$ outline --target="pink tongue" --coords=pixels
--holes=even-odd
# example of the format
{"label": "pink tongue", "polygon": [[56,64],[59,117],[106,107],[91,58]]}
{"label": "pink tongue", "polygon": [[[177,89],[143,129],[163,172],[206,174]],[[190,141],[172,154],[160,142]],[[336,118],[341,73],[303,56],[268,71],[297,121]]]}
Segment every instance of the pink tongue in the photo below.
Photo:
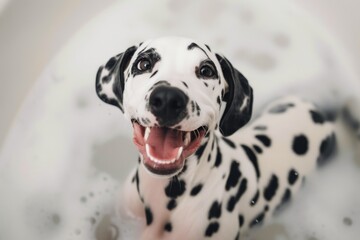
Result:
{"label": "pink tongue", "polygon": [[179,149],[183,144],[183,136],[181,131],[179,131],[167,128],[152,127],[149,136],[146,143],[150,146],[150,154],[154,157],[160,160],[170,160],[176,158]]}

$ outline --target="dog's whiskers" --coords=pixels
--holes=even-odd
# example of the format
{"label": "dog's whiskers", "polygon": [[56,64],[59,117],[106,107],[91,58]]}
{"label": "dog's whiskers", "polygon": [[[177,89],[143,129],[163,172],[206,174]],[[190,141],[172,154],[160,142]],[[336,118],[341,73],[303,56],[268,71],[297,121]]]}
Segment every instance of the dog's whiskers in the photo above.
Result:
{"label": "dog's whiskers", "polygon": [[203,126],[201,127],[205,132],[205,136],[209,134],[210,130],[207,128]]}

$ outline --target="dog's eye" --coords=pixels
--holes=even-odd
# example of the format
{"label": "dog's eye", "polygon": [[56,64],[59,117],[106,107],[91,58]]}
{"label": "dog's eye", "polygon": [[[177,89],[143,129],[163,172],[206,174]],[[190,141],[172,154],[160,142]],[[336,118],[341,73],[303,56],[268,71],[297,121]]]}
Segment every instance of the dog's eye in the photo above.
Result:
{"label": "dog's eye", "polygon": [[151,60],[145,59],[140,59],[137,64],[137,69],[141,71],[144,71],[151,70],[152,66],[151,62],[149,61]]}
{"label": "dog's eye", "polygon": [[213,77],[215,75],[215,71],[212,66],[208,65],[204,65],[206,66],[202,66],[200,69],[200,74],[202,77],[209,78]]}

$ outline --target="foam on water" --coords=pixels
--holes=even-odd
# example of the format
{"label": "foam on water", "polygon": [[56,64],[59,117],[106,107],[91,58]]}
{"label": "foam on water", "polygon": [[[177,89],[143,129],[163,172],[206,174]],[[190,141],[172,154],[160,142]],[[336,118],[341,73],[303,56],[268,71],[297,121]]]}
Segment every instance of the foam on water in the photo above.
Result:
{"label": "foam on water", "polygon": [[[300,92],[316,100],[323,99],[323,106],[332,102],[342,104],[349,97],[360,91],[359,86],[351,65],[336,41],[295,5],[284,0],[268,1],[245,0],[238,3],[231,1],[185,1],[165,0],[153,2],[136,0],[118,2],[89,23],[64,47],[44,71],[24,103],[2,149],[0,157],[0,190],[1,196],[0,219],[0,239],[20,240],[25,239],[81,239],[85,240],[94,239],[136,239],[136,222],[117,216],[115,211],[121,203],[118,196],[121,191],[121,183],[136,163],[136,151],[131,143],[131,130],[129,122],[125,120],[118,109],[102,103],[95,94],[94,85],[97,68],[112,56],[141,41],[159,36],[172,35],[186,36],[206,41],[212,48],[221,51],[248,78],[255,90],[255,112],[270,99],[285,93]],[[359,166],[355,164],[351,150],[341,152],[337,159],[306,181],[306,185],[290,206],[270,225],[255,233],[248,239],[290,239],[353,239],[360,235],[360,191],[356,184],[360,182]],[[348,85],[343,92],[325,92],[324,84],[332,86],[335,90]]]}

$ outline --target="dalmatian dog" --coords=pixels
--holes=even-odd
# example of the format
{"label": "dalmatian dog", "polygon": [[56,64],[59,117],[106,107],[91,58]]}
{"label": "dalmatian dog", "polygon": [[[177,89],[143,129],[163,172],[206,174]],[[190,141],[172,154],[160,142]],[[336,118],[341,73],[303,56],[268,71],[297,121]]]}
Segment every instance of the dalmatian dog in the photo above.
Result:
{"label": "dalmatian dog", "polygon": [[320,111],[311,103],[293,96],[283,97],[272,102],[254,119],[250,121],[252,114],[253,91],[247,80],[224,56],[214,53],[209,46],[183,38],[172,37],[150,40],[129,48],[124,52],[113,57],[97,71],[96,90],[98,95],[104,102],[117,106],[132,123],[133,129],[133,140],[140,153],[137,167],[130,175],[125,187],[123,204],[127,214],[142,221],[143,225],[142,239],[240,239],[244,232],[269,220],[290,199],[297,193],[302,181],[318,164],[322,164],[331,155],[336,144],[336,137],[333,123],[327,120]]}

